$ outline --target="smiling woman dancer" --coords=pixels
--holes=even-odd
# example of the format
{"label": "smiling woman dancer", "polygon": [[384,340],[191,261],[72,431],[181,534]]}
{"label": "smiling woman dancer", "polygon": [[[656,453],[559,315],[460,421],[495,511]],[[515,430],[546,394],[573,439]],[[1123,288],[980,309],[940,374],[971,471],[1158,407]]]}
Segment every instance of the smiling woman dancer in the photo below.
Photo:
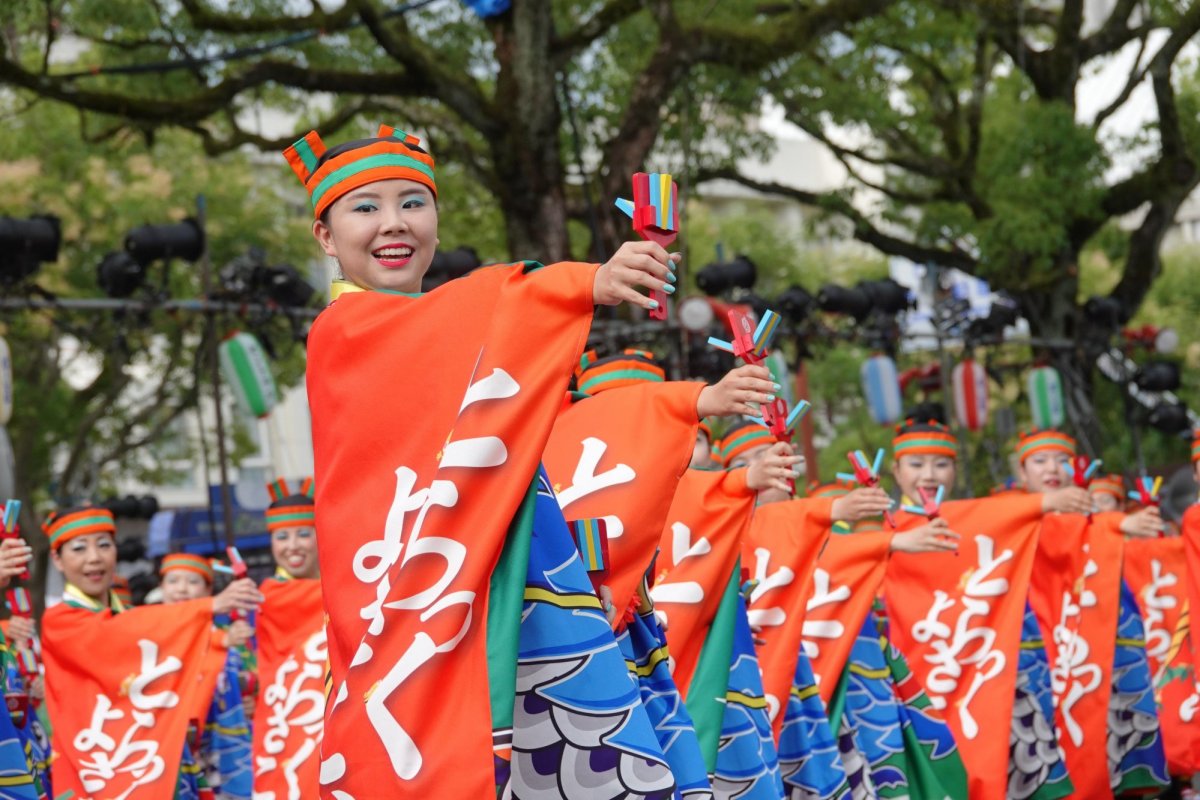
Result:
{"label": "smiling woman dancer", "polygon": [[524,262],[487,268],[421,296],[420,287],[438,244],[438,196],[433,159],[414,137],[384,125],[376,136],[327,149],[314,131],[284,153],[311,196],[314,237],[342,269],[334,303],[313,324],[309,339],[308,384],[315,450],[317,528],[327,533],[319,548],[332,680],[320,768],[322,797],[485,797],[503,783],[514,796],[672,796],[673,781],[539,462],[573,367],[581,357],[595,304],[656,306],[634,287],[673,292],[675,256],[649,242],[627,243],[606,264]]}

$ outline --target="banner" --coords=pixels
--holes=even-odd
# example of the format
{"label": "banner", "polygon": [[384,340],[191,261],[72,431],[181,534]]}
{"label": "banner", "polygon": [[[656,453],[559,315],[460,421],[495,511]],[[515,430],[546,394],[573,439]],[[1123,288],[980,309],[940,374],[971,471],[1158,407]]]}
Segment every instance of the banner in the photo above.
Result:
{"label": "banner", "polygon": [[602,518],[606,523],[609,553],[608,573],[604,581],[611,592],[614,606],[622,613],[629,605],[658,546],[676,488],[689,463],[694,446],[697,428],[696,403],[704,384],[696,382],[647,383],[608,390],[596,396],[579,400],[561,412],[556,420],[544,455],[544,465],[567,520]]}
{"label": "banner", "polygon": [[812,665],[814,676],[823,701],[829,704],[863,623],[870,613],[883,581],[888,564],[892,532],[865,532],[831,536],[818,559],[803,625],[803,645]]}
{"label": "banner", "polygon": [[1128,539],[1125,543],[1123,561],[1123,576],[1137,599],[1145,630],[1146,651],[1152,675],[1157,679],[1164,669],[1187,597],[1188,574],[1184,541],[1180,536],[1145,539]]}
{"label": "banner", "polygon": [[[313,423],[317,529],[329,532],[320,545],[322,580],[337,591],[325,593],[333,694],[326,716],[321,768],[322,796],[392,795],[477,798],[495,795],[493,716],[512,716],[516,663],[488,663],[489,585],[513,517],[529,490],[573,366],[582,352],[591,320],[595,264],[526,264],[482,269],[419,297],[383,292],[344,293],[313,323],[308,340],[308,391]],[[519,620],[519,604],[505,606]],[[509,732],[496,732],[501,747]]]}
{"label": "banner", "polygon": [[[952,730],[969,777],[972,800],[1002,800],[1006,793],[1006,771],[997,766],[1007,763],[1021,625],[1033,562],[1041,513],[1040,499],[1002,497],[948,502],[941,507],[941,515],[962,538],[958,553],[892,554],[886,573],[885,590],[892,639],[898,650],[908,656],[910,669],[919,679],[933,707],[944,714]],[[927,523],[925,518],[902,512],[896,515],[899,528],[904,531]]]}
{"label": "banner", "polygon": [[[1056,650],[1051,657],[1052,684],[1056,700],[1056,723],[1076,796],[1083,798],[1112,797],[1108,760],[1096,758],[1096,754],[1106,752],[1109,727],[1109,708],[1117,634],[1121,581],[1121,559],[1124,539],[1118,528],[1124,514],[1114,513],[1093,515],[1078,545],[1086,555],[1078,597],[1064,601],[1059,624],[1051,631]],[[1045,528],[1043,536],[1061,534]]]}
{"label": "banner", "polygon": [[197,690],[192,693],[193,703],[188,712],[188,719],[196,722],[198,730],[204,728],[218,683],[225,666],[225,662],[228,652],[223,631],[213,627],[210,633],[209,642],[205,651],[197,678]]}
{"label": "banner", "polygon": [[1155,686],[1168,769],[1171,775],[1187,777],[1200,770],[1200,684],[1197,679],[1190,622],[1189,603],[1185,600],[1161,677]]}
{"label": "banner", "polygon": [[818,556],[830,535],[832,498],[778,501],[757,508],[742,547],[742,562],[748,569],[750,578],[757,582],[749,594],[748,624],[756,630],[756,650],[769,717],[777,739],[783,724],[783,711],[795,674],[806,605]]}
{"label": "banner", "polygon": [[[680,481],[667,518],[658,563],[660,572],[651,591],[656,613],[664,622],[668,646],[674,665],[672,673],[682,697],[686,700],[707,634],[729,584],[745,532],[749,528],[756,495],[745,486],[745,469],[726,472],[689,469]],[[721,666],[728,668],[728,655]],[[735,590],[740,580],[734,575]]]}
{"label": "banner", "polygon": [[326,638],[320,581],[296,579],[288,581],[267,580],[260,586],[265,599],[257,616],[258,657],[260,686],[253,722],[253,744],[254,796],[256,800],[304,800],[318,795],[320,747],[324,725],[327,658]]}
{"label": "banner", "polygon": [[146,606],[115,615],[108,609],[95,613],[61,604],[46,610],[42,628],[47,710],[53,722],[53,784],[56,797],[73,791],[75,798],[154,800],[173,796],[205,649],[212,635],[212,599],[199,599],[165,606]]}

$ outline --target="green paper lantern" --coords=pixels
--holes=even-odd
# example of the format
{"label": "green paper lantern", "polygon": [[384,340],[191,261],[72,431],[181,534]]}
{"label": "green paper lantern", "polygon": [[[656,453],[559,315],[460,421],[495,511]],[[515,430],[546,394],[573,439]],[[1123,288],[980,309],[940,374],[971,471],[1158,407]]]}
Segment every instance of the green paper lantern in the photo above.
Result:
{"label": "green paper lantern", "polygon": [[278,393],[265,352],[257,338],[247,332],[235,332],[225,339],[219,346],[219,357],[223,378],[232,388],[240,407],[249,414],[257,418],[262,418],[268,415],[278,402]]}
{"label": "green paper lantern", "polygon": [[1057,370],[1047,365],[1030,370],[1027,381],[1027,392],[1031,409],[1033,426],[1039,429],[1056,428],[1062,425],[1065,420],[1065,404],[1061,378]]}

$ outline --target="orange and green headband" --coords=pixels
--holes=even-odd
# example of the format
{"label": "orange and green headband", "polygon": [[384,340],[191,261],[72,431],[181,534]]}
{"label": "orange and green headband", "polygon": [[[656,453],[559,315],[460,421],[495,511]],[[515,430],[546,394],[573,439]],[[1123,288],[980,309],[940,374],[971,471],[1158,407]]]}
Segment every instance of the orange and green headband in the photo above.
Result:
{"label": "orange and green headband", "polygon": [[1126,497],[1126,494],[1123,477],[1119,475],[1104,475],[1094,479],[1090,482],[1088,487],[1090,492],[1094,493],[1111,495],[1117,499],[1119,503],[1123,503]]}
{"label": "orange and green headband", "polygon": [[604,391],[649,382],[664,382],[666,378],[664,369],[655,363],[652,353],[642,350],[630,349],[619,355],[596,360],[590,359],[591,353],[585,354],[577,378],[577,387],[579,391],[593,396]]}
{"label": "orange and green headband", "polygon": [[1192,462],[1200,461],[1200,431],[1196,431],[1194,434],[1194,438],[1191,447],[1191,458]]}
{"label": "orange and green headband", "polygon": [[855,488],[855,484],[847,481],[839,481],[841,480],[826,484],[819,484],[815,482],[810,483],[807,490],[807,497],[812,498],[834,498],[841,497],[846,495]]}
{"label": "orange and green headband", "polygon": [[309,193],[315,217],[319,219],[330,205],[345,194],[372,182],[393,179],[407,179],[427,186],[436,198],[435,166],[433,158],[419,147],[419,138],[384,124],[379,129],[376,138],[351,142],[328,150],[316,131],[312,131],[284,151],[284,156]]}
{"label": "orange and green headband", "polygon": [[1020,437],[1016,449],[1019,459],[1022,463],[1034,454],[1041,452],[1054,452],[1072,456],[1076,455],[1076,441],[1068,435],[1059,431],[1051,429],[1024,433]]}
{"label": "orange and green headband", "polygon": [[160,575],[164,576],[173,571],[189,572],[200,575],[208,584],[212,584],[214,577],[214,572],[211,562],[207,559],[197,555],[185,553],[173,553],[164,556],[160,568]]}
{"label": "orange and green headband", "polygon": [[311,478],[304,479],[298,492],[292,492],[284,478],[278,478],[267,486],[268,491],[272,498],[272,502],[266,513],[267,531],[272,533],[278,530],[296,527],[315,527],[315,505],[313,501],[315,494],[315,486]]}
{"label": "orange and green headband", "polygon": [[774,444],[776,440],[770,430],[760,423],[746,422],[730,430],[721,440],[717,449],[717,457],[722,466],[728,467],[741,456],[747,452],[761,446]]}
{"label": "orange and green headband", "polygon": [[932,420],[925,423],[917,423],[909,420],[896,428],[897,434],[893,440],[893,457],[897,459],[904,455],[927,455],[957,458],[957,440],[944,425]]}
{"label": "orange and green headband", "polygon": [[96,533],[107,533],[115,536],[116,530],[113,514],[108,509],[97,507],[84,507],[64,511],[54,515],[47,521],[44,530],[49,539],[52,550],[56,550],[72,539]]}

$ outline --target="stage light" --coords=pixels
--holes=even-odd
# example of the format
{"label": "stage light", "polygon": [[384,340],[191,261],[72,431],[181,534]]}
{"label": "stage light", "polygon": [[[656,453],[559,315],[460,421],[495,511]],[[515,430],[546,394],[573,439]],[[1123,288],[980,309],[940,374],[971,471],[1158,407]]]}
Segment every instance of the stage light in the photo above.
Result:
{"label": "stage light", "polygon": [[1172,328],[1168,327],[1159,330],[1154,341],[1154,347],[1156,352],[1168,355],[1175,352],[1179,345],[1180,341],[1178,333]]}
{"label": "stage light", "polygon": [[744,255],[739,255],[729,262],[713,262],[703,267],[696,275],[697,286],[709,296],[719,296],[735,288],[748,289],[753,287],[757,279],[757,268],[753,261]]}
{"label": "stage light", "polygon": [[1019,314],[1015,301],[1005,295],[994,299],[986,316],[974,319],[970,323],[967,330],[967,337],[973,339],[1001,336],[1005,328],[1016,324]]}
{"label": "stage light", "polygon": [[801,286],[794,284],[778,296],[774,305],[779,309],[781,313],[794,323],[801,323],[817,306],[817,300]]}
{"label": "stage light", "polygon": [[139,497],[132,495],[127,495],[123,497],[113,497],[101,502],[101,507],[108,509],[116,518],[150,519],[160,510],[157,498],[151,495],[146,495]]}
{"label": "stage light", "polygon": [[177,223],[138,226],[128,233],[125,239],[125,249],[139,264],[146,265],[160,259],[181,258],[186,261],[194,262],[203,254],[205,243],[204,231],[194,219],[189,218]]}
{"label": "stage light", "polygon": [[1181,386],[1181,376],[1178,364],[1168,361],[1155,361],[1143,365],[1139,367],[1133,378],[1135,384],[1142,390],[1157,392],[1175,391]]}
{"label": "stage light", "polygon": [[821,288],[817,296],[817,302],[822,311],[830,313],[849,315],[860,321],[870,314],[872,302],[868,294],[859,287],[851,288],[844,287],[833,284],[829,284]]}
{"label": "stage light", "polygon": [[428,269],[422,281],[422,291],[429,291],[451,280],[464,276],[483,265],[475,249],[469,246],[461,246],[453,250],[447,251],[436,251]]}
{"label": "stage light", "polygon": [[25,220],[0,216],[0,284],[9,285],[18,283],[36,272],[41,263],[57,261],[61,241],[61,225],[58,218],[50,215],[38,215]]}
{"label": "stage light", "polygon": [[1107,329],[1115,330],[1128,321],[1130,316],[1123,302],[1117,298],[1106,296],[1094,296],[1087,300],[1084,306],[1084,313],[1087,319],[1098,326]]}
{"label": "stage light", "polygon": [[128,298],[146,282],[146,268],[127,253],[122,251],[114,251],[105,255],[97,266],[97,279],[100,287],[110,298]]}
{"label": "stage light", "polygon": [[308,283],[295,268],[290,265],[285,264],[267,268],[264,275],[265,291],[272,300],[283,307],[303,307],[308,305],[316,292],[315,288]]}
{"label": "stage light", "polygon": [[873,308],[886,314],[893,315],[906,310],[913,306],[910,290],[890,278],[876,280],[864,280],[859,282],[856,288],[864,293],[869,298]]}
{"label": "stage light", "polygon": [[1190,429],[1190,421],[1186,406],[1180,402],[1163,402],[1154,408],[1150,413],[1147,419],[1148,423],[1157,430],[1169,435],[1177,435]]}

